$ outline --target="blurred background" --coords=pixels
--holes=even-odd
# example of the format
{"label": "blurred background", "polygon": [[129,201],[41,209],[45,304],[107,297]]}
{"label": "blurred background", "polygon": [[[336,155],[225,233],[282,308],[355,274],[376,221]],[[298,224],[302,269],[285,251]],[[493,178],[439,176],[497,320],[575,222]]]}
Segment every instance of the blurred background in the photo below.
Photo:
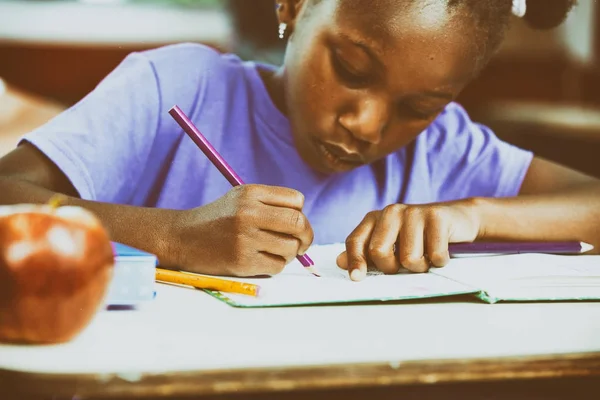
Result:
{"label": "blurred background", "polygon": [[[13,148],[19,136],[43,123],[84,96],[130,52],[178,42],[198,42],[238,54],[243,58],[277,63],[282,59],[283,43],[278,40],[273,0],[0,0],[0,155]],[[475,119],[493,128],[500,137],[545,157],[600,177],[600,162],[597,158],[600,149],[600,33],[595,28],[600,17],[600,9],[595,0],[579,0],[579,4],[564,25],[555,30],[542,32],[529,29],[523,21],[515,20],[501,50],[477,80],[464,91],[459,99]]]}

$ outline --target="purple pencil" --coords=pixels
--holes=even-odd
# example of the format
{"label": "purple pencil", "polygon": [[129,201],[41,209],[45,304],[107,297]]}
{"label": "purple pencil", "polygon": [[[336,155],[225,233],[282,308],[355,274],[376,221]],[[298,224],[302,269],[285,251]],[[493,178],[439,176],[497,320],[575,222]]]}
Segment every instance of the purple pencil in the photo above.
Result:
{"label": "purple pencil", "polygon": [[574,241],[559,241],[557,242],[484,242],[462,243],[454,243],[449,245],[449,251],[451,255],[472,254],[509,254],[532,253],[567,254],[575,254],[584,253],[593,249],[593,246],[587,243]]}
{"label": "purple pencil", "polygon": [[[237,186],[245,184],[242,180],[204,136],[195,126],[193,123],[176,104],[168,112],[173,118],[221,173],[228,181],[233,186]],[[307,253],[296,257],[305,268],[315,276],[320,276],[313,267],[314,263]]]}

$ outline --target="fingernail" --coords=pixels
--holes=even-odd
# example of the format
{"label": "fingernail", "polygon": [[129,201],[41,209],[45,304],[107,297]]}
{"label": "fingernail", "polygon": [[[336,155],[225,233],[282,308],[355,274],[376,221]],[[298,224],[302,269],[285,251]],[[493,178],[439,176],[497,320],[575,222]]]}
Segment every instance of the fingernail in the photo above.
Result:
{"label": "fingernail", "polygon": [[363,280],[366,276],[366,272],[361,269],[355,269],[351,272],[350,276],[353,281],[359,281]]}

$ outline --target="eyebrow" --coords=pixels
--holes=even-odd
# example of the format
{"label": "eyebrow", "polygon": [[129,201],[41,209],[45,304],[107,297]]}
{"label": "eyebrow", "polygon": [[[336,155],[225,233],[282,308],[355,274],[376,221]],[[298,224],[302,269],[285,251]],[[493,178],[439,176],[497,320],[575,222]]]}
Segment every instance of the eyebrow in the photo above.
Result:
{"label": "eyebrow", "polygon": [[340,33],[340,36],[351,43],[355,46],[360,48],[375,62],[380,65],[384,65],[379,57],[375,52],[368,44],[363,41],[358,40],[354,39],[343,33]]}
{"label": "eyebrow", "polygon": [[[355,46],[360,48],[376,63],[381,66],[384,65],[379,57],[375,52],[366,42],[359,40],[354,39],[344,33],[340,33],[340,36],[351,43]],[[420,93],[415,97],[433,97],[440,98],[446,100],[453,100],[454,96],[450,93],[444,92],[429,91],[427,92]]]}

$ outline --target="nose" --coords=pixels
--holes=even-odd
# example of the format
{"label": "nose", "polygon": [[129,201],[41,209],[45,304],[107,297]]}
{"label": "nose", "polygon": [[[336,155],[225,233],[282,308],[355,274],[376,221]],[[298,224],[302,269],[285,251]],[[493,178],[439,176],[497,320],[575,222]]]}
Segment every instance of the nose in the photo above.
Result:
{"label": "nose", "polygon": [[354,111],[343,114],[339,117],[339,123],[358,140],[372,144],[378,144],[381,140],[382,135],[390,119],[390,108],[386,101],[374,98],[364,98],[357,101]]}

